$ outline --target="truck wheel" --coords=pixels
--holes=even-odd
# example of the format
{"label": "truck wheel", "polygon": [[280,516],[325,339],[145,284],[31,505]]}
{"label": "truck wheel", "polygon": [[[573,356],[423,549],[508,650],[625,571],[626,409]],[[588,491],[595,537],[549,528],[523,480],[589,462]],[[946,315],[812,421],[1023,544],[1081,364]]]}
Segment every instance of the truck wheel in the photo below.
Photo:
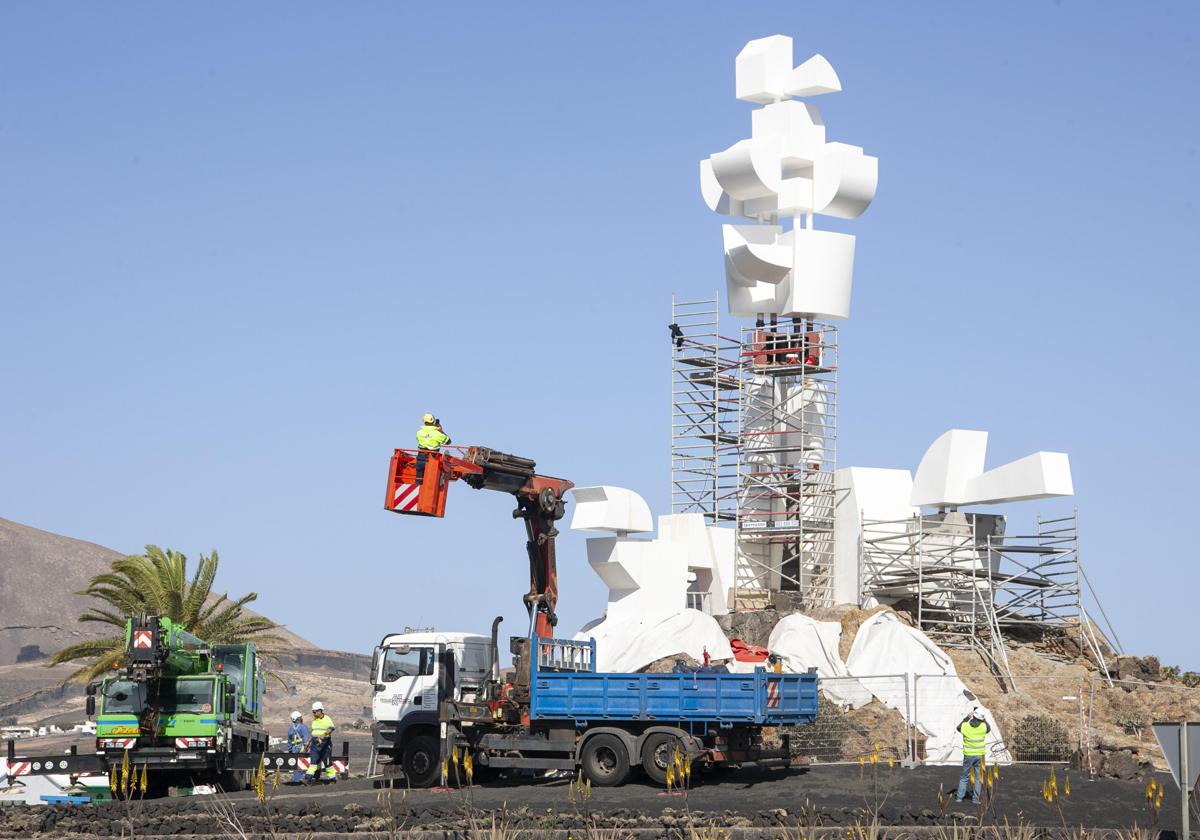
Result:
{"label": "truck wheel", "polygon": [[582,772],[595,786],[602,787],[619,785],[627,779],[630,769],[629,760],[625,744],[617,736],[609,734],[600,734],[593,737],[586,742],[581,755]]}
{"label": "truck wheel", "polygon": [[435,782],[439,772],[439,753],[438,744],[434,737],[426,735],[420,735],[409,740],[403,750],[402,761],[403,772],[409,784],[413,787],[431,787]]}
{"label": "truck wheel", "polygon": [[641,756],[642,767],[647,776],[656,784],[665,785],[667,778],[667,771],[674,758],[675,750],[682,747],[678,738],[672,734],[664,732],[650,734],[644,741]]}

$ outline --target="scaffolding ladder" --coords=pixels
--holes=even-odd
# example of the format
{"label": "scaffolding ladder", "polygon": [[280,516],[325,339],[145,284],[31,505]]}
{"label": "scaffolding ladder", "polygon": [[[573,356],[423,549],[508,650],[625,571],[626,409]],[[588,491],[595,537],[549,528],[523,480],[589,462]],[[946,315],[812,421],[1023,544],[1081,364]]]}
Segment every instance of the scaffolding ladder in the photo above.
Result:
{"label": "scaffolding ladder", "polygon": [[736,467],[738,394],[740,386],[740,359],[736,340],[722,337],[719,331],[719,293],[714,293],[714,298],[695,301],[682,301],[672,296],[671,347],[671,504],[673,513],[701,513],[709,524],[734,521],[736,517]]}

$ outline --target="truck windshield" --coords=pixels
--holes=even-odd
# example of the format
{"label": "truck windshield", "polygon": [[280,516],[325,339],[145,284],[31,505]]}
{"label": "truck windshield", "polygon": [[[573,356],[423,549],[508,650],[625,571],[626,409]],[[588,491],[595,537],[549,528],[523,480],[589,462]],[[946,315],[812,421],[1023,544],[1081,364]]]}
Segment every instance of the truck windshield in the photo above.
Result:
{"label": "truck windshield", "polygon": [[214,682],[210,679],[177,678],[173,680],[163,680],[160,690],[161,710],[172,713],[209,713],[213,711]]}
{"label": "truck windshield", "polygon": [[114,680],[105,683],[102,690],[103,701],[102,706],[102,713],[125,713],[140,714],[144,704],[144,684],[128,680]]}
{"label": "truck windshield", "polygon": [[391,682],[403,677],[433,675],[433,652],[431,648],[402,646],[388,648],[385,653],[381,676],[383,682]]}

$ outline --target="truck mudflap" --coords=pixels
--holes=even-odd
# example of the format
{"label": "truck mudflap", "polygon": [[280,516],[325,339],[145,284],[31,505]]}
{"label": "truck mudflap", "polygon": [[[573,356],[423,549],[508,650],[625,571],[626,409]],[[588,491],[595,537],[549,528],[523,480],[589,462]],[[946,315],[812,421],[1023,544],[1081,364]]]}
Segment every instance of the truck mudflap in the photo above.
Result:
{"label": "truck mudflap", "polygon": [[[260,766],[269,772],[273,770],[286,771],[306,771],[310,765],[310,759],[308,753],[294,753],[283,751],[269,751],[265,753],[245,753],[232,756],[227,764],[230,770],[257,770]],[[341,755],[332,756],[331,765],[340,777],[348,774],[350,766],[349,751],[349,741],[342,741]]]}

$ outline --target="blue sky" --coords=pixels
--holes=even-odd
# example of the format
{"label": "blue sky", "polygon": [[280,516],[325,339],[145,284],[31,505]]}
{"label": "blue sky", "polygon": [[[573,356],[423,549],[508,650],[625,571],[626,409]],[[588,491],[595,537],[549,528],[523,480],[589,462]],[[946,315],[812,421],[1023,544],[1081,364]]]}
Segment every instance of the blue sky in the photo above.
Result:
{"label": "blue sky", "polygon": [[[929,442],[951,426],[991,431],[990,466],[1041,448],[1071,453],[1076,499],[1012,509],[1016,518],[1081,509],[1084,560],[1127,649],[1199,669],[1192,610],[1198,577],[1187,537],[1196,509],[1195,387],[1197,287],[1198,5],[1053,3],[1049,4],[416,4],[2,4],[0,21],[0,516],[131,552],[150,542],[196,554],[218,548],[225,588],[258,591],[260,609],[322,645],[367,652],[383,633],[408,624],[483,630],[498,611],[523,630],[524,538],[505,498],[456,486],[445,521],[395,517],[381,509],[390,449],[410,445],[422,411],[436,411],[456,440],[531,456],[548,474],[636,488],[661,513],[668,499],[670,293],[700,296],[722,285],[719,219],[699,200],[696,162],[748,134],[750,106],[733,99],[733,58],[746,40],[779,32],[795,37],[797,60],[819,50],[837,67],[845,92],[819,99],[832,139],[862,145],[882,161],[878,200],[858,222],[833,225],[859,235],[853,317],[841,331],[839,464],[914,468]],[[602,610],[604,589],[586,566],[582,536],[564,531],[559,550],[563,625],[571,630]]]}

